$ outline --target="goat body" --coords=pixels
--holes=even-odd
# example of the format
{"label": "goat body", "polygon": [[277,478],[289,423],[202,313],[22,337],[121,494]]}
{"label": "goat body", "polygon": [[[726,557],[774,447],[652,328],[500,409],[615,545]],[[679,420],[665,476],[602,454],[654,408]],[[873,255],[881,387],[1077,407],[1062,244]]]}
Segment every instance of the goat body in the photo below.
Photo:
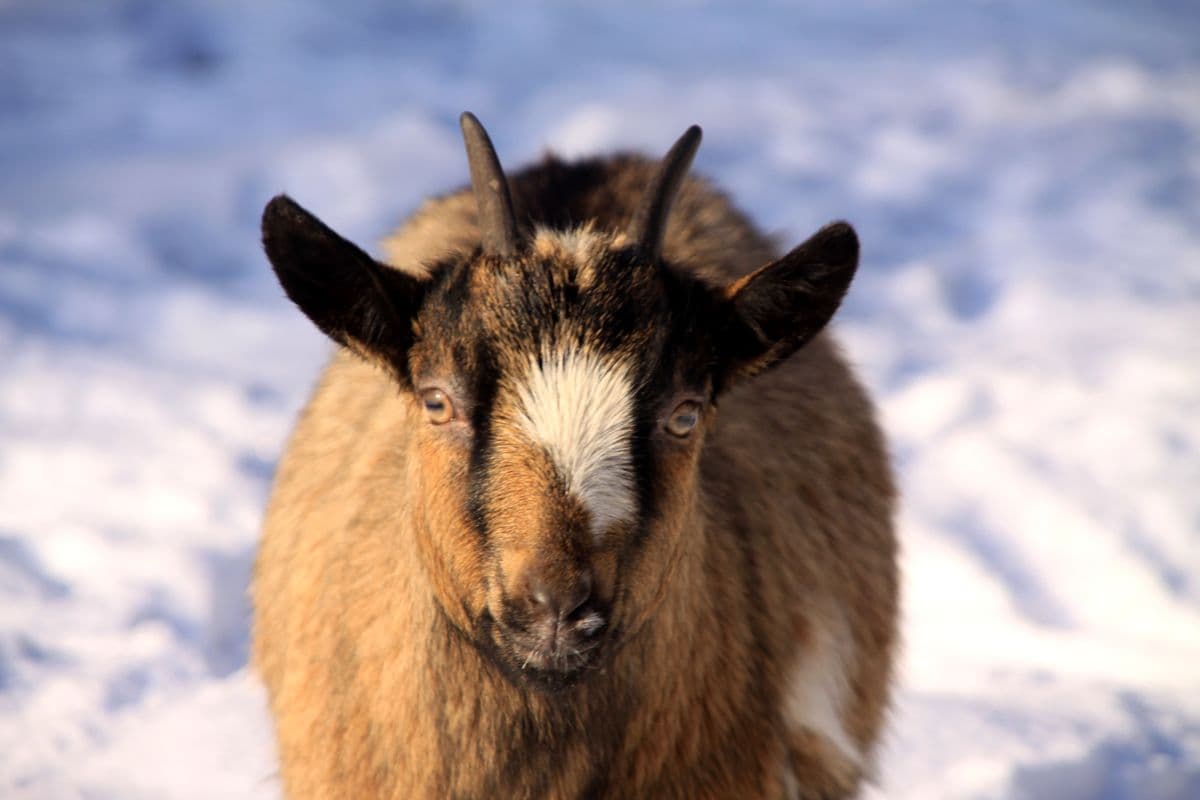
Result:
{"label": "goat body", "polygon": [[784,257],[708,182],[683,176],[700,133],[663,164],[628,155],[569,163],[552,158],[503,180],[489,144],[472,156],[474,187],[429,201],[385,243],[391,267],[374,261],[283,197],[271,202],[263,219],[266,249],[288,295],[341,347],[325,370],[279,465],[254,578],[254,661],[269,690],[288,797],[344,798],[832,798],[853,796],[870,772],[888,701],[896,637],[897,581],[893,486],[885,447],[869,401],[823,326],[836,308],[857,263],[857,241],[848,225],[829,226]]}

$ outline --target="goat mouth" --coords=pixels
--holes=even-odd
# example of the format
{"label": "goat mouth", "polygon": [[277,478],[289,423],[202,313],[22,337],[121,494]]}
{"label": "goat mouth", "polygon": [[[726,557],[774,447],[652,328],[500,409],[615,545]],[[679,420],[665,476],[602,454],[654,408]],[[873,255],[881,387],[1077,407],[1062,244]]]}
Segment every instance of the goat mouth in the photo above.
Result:
{"label": "goat mouth", "polygon": [[576,682],[599,665],[603,657],[604,622],[573,622],[530,626],[512,626],[503,624],[496,626],[497,642],[514,678],[538,684],[568,684]]}

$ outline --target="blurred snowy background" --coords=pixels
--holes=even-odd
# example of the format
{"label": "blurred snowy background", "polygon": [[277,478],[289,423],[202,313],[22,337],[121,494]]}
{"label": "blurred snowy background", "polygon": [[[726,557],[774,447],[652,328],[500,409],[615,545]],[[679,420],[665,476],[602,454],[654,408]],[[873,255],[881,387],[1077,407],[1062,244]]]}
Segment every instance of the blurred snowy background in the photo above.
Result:
{"label": "blurred snowy background", "polygon": [[707,134],[695,168],[718,180],[760,223],[794,243],[833,217],[854,221],[865,244],[863,265],[838,329],[878,398],[902,474],[907,644],[902,683],[877,798],[1200,798],[1200,6],[1179,2],[845,2],[777,4],[270,2],[0,2],[0,796],[7,798],[274,798],[278,792],[262,691],[246,669],[248,614],[245,592],[270,475],[292,419],[327,353],[327,343],[283,298],[258,247],[258,214],[271,194],[285,189],[350,238],[370,246],[423,197],[467,180],[455,117],[470,108],[488,125],[510,169],[551,148],[569,155],[637,147],[658,155],[693,121]]}

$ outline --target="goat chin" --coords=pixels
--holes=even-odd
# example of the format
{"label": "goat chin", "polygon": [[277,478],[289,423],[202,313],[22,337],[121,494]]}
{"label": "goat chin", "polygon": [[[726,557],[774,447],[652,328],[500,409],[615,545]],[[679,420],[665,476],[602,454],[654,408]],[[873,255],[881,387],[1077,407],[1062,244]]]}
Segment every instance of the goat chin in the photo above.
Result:
{"label": "goat chin", "polygon": [[833,223],[782,256],[714,186],[686,174],[701,137],[689,128],[661,162],[627,154],[566,163],[553,157],[506,177],[479,121],[463,115],[472,186],[428,201],[385,242],[387,263],[375,260],[285,196],[271,201],[262,219],[265,250],[288,297],[338,345],[280,460],[254,576],[254,662],[270,693],[285,793],[292,798],[596,797],[831,798],[854,796],[870,775],[889,704],[896,644],[898,586],[892,473],[872,405],[826,330],[858,264],[858,240],[849,224]]}

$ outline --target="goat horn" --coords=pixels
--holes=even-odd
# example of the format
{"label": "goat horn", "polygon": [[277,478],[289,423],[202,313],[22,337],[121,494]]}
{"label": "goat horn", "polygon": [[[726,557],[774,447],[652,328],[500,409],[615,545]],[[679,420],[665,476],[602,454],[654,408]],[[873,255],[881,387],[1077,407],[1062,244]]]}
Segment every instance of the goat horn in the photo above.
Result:
{"label": "goat horn", "polygon": [[516,252],[516,226],[508,184],[489,136],[477,118],[469,112],[465,112],[459,117],[468,159],[472,185],[478,208],[480,234],[484,252],[491,255],[509,256]]}
{"label": "goat horn", "polygon": [[647,189],[631,223],[630,231],[631,237],[645,253],[655,259],[659,256],[665,227],[673,202],[698,148],[702,137],[700,126],[693,125],[687,129],[666,154],[656,175]]}

